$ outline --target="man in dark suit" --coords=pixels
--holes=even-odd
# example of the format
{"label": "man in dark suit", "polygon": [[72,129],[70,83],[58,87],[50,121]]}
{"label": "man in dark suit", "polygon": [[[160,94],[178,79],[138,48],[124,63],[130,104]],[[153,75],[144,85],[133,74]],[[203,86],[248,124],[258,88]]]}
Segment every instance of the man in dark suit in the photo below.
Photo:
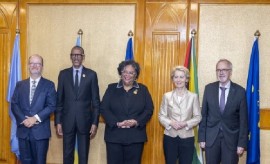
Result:
{"label": "man in dark suit", "polygon": [[232,63],[226,59],[222,59],[217,62],[216,68],[216,73],[218,81],[210,84],[206,85],[204,93],[202,108],[202,120],[199,126],[199,133],[198,140],[200,144],[201,148],[205,148],[206,154],[206,163],[209,164],[238,164],[239,158],[243,153],[247,146],[248,136],[247,109],[246,98],[245,93],[245,89],[237,84],[232,82],[230,78],[232,74]]}
{"label": "man in dark suit", "polygon": [[72,48],[70,56],[73,66],[70,68],[65,69],[61,71],[58,78],[57,99],[57,108],[55,114],[55,123],[57,127],[57,132],[59,135],[63,135],[63,152],[64,164],[73,164],[74,160],[74,149],[76,137],[78,142],[78,148],[79,164],[88,164],[88,157],[90,141],[96,134],[99,118],[99,109],[100,101],[97,74],[92,70],[84,67],[82,63],[85,57],[83,48],[79,46],[76,46]]}
{"label": "man in dark suit", "polygon": [[49,143],[49,139],[51,135],[50,124],[50,114],[55,111],[56,107],[56,94],[55,87],[53,82],[41,77],[41,74],[43,66],[43,60],[41,56],[37,55],[29,56],[29,61],[28,65],[30,74],[30,78],[21,81],[17,83],[12,99],[11,105],[11,109],[16,119],[17,125],[17,136],[19,140],[19,144],[20,158],[22,164],[46,164],[46,160]]}

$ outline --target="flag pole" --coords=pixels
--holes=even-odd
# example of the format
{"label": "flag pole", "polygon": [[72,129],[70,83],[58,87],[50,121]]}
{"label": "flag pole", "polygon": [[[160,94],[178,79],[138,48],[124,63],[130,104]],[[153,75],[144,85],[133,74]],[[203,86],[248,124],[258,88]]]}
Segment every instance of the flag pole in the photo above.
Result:
{"label": "flag pole", "polygon": [[76,33],[79,35],[81,45],[79,46],[82,46],[82,37],[83,33],[82,29],[78,29],[80,30]]}
{"label": "flag pole", "polygon": [[[255,38],[258,39],[259,39],[259,38],[261,35],[259,31],[260,30],[256,30],[256,32],[254,34]],[[259,101],[258,99],[257,104],[260,105],[260,100]],[[260,129],[260,124],[258,124],[258,125]]]}
{"label": "flag pole", "polygon": [[17,33],[18,35],[17,30],[19,30],[19,23],[20,23],[19,19],[20,15],[20,11],[19,7],[20,5],[20,1],[18,0],[17,2],[16,15],[16,24],[17,22],[16,27],[16,35]]}
{"label": "flag pole", "polygon": [[131,29],[128,33],[129,38],[130,37],[133,37],[133,33]]}
{"label": "flag pole", "polygon": [[247,104],[248,114],[248,137],[249,135],[248,142],[246,164],[260,163],[260,111],[260,104],[259,83],[259,48],[258,41],[261,34],[260,33],[258,29],[254,34],[254,40],[251,52],[248,73],[246,91]]}
{"label": "flag pole", "polygon": [[259,38],[261,34],[260,34],[259,30],[256,30],[256,32],[254,34],[255,37],[258,38]]}
{"label": "flag pole", "polygon": [[[76,135],[75,147],[74,154],[74,164],[78,164],[79,163],[78,150],[78,139]],[[77,33],[78,35],[76,41],[76,46],[78,46],[82,47],[82,37],[83,33],[82,29],[79,29]]]}
{"label": "flag pole", "polygon": [[[18,23],[19,23],[19,20],[17,15],[17,25],[15,38],[18,36],[16,35],[20,35],[20,31]],[[21,164],[21,162],[18,156],[16,154],[16,164]],[[19,5],[19,0],[18,2],[18,7]],[[17,11],[19,11],[18,9]],[[20,44],[19,43],[19,45],[20,45]],[[20,61],[19,60],[19,62],[20,62]],[[11,110],[11,109],[10,108],[10,110]],[[12,113],[12,115],[13,115],[13,114]],[[11,124],[12,124],[12,123],[11,122]]]}
{"label": "flag pole", "polygon": [[[14,43],[17,37],[17,35],[20,35],[20,30],[19,26],[20,20],[19,21],[20,13],[20,1],[19,0],[17,1],[16,16],[16,31]],[[16,164],[20,164],[21,163],[19,158],[18,157],[16,153]],[[11,123],[11,127],[12,125],[14,123]],[[10,121],[13,122],[13,120]],[[10,108],[9,110],[11,110]],[[12,132],[12,129],[11,130]]]}
{"label": "flag pole", "polygon": [[125,60],[134,60],[133,51],[133,45],[132,41],[133,33],[131,29],[128,33],[128,40],[126,49],[126,53]]}
{"label": "flag pole", "polygon": [[16,34],[20,34],[20,30],[18,29],[16,29]]}
{"label": "flag pole", "polygon": [[192,29],[191,34],[192,37],[194,37],[197,33],[195,29]]}
{"label": "flag pole", "polygon": [[[190,78],[187,87],[189,90],[190,91],[195,93],[199,95],[198,86],[197,67],[197,61],[196,50],[195,37],[197,33],[195,29],[192,29],[190,33],[191,35],[191,37],[186,50],[186,57],[184,66],[188,68],[190,73]],[[195,150],[193,156],[193,164],[203,164],[204,162],[204,157],[203,152],[198,143],[198,127],[195,127],[194,130],[194,136],[195,140],[194,144]]]}

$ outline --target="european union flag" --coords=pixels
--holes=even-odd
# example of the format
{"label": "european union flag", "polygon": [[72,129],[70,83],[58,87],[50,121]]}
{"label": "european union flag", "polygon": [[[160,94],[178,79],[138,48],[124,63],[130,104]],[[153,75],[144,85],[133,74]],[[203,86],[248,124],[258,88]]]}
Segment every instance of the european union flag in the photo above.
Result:
{"label": "european union flag", "polygon": [[249,164],[260,164],[260,130],[258,126],[259,122],[260,107],[259,102],[259,56],[258,41],[258,37],[254,42],[252,49],[250,60],[249,70],[247,82],[246,93],[248,109],[248,114],[249,138],[247,154],[247,159],[246,163]]}
{"label": "european union flag", "polygon": [[[7,96],[7,100],[10,104],[12,96],[17,82],[21,80],[21,69],[20,50],[20,35],[16,33],[16,37],[14,43],[12,58],[10,69],[9,80],[9,84]],[[9,107],[9,114],[12,122],[11,129],[11,151],[16,154],[17,158],[19,158],[20,152],[19,153],[18,139],[16,136],[17,127],[16,120],[11,110],[10,105]]]}
{"label": "european union flag", "polygon": [[133,54],[132,38],[133,37],[130,37],[127,44],[126,53],[125,60],[133,60],[134,59]]}

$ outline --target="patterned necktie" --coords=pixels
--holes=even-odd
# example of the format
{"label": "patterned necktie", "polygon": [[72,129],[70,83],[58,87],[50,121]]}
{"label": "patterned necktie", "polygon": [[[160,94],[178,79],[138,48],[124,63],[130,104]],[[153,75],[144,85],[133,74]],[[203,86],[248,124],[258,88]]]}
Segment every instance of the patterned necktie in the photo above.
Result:
{"label": "patterned necktie", "polygon": [[36,81],[34,81],[36,80],[32,81],[32,85],[30,93],[30,104],[31,104],[33,99],[36,88]]}
{"label": "patterned necktie", "polygon": [[220,106],[219,104],[220,108],[220,112],[223,113],[225,108],[225,92],[226,88],[224,87],[220,87],[220,88],[222,92],[221,91],[220,102]]}
{"label": "patterned necktie", "polygon": [[74,89],[76,94],[78,93],[79,83],[78,76],[78,72],[80,71],[76,70],[75,79]]}

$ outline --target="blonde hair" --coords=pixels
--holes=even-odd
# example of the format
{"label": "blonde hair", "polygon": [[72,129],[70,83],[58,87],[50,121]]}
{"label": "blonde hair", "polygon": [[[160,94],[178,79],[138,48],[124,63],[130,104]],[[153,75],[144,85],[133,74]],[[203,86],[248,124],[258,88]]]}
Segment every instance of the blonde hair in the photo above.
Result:
{"label": "blonde hair", "polygon": [[184,72],[186,78],[189,80],[190,76],[189,70],[185,67],[183,66],[177,66],[173,68],[171,72],[171,78],[172,80],[174,76],[176,71],[180,71]]}

